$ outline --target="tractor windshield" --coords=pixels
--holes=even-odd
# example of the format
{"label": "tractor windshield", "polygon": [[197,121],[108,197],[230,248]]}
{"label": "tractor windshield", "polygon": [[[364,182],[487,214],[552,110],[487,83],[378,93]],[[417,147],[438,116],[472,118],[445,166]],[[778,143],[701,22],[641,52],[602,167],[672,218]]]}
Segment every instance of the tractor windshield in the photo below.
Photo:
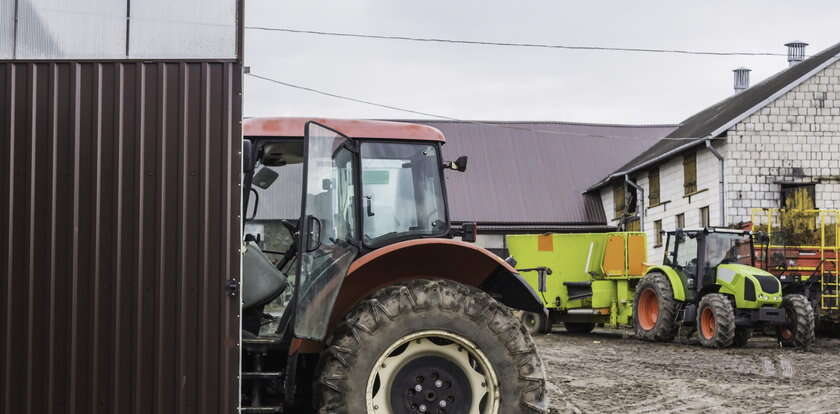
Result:
{"label": "tractor windshield", "polygon": [[731,233],[710,233],[706,239],[707,262],[706,263],[709,268],[714,268],[720,264],[737,263],[752,266],[753,260],[751,240],[749,234]]}
{"label": "tractor windshield", "polygon": [[364,242],[369,247],[379,247],[398,240],[426,236],[444,235],[448,230],[447,220],[441,179],[441,164],[437,145],[424,143],[365,142],[361,144],[362,190],[362,209]]}

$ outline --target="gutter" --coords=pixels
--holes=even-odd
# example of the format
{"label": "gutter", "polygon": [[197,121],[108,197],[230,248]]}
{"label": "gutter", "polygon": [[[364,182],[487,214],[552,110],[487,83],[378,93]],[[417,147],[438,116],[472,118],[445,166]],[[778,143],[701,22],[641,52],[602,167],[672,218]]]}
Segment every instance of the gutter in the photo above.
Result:
{"label": "gutter", "polygon": [[720,224],[721,228],[726,226],[725,204],[724,177],[724,158],[712,145],[710,140],[706,140],[705,143],[708,150],[718,159],[719,163],[719,182]]}
{"label": "gutter", "polygon": [[631,181],[628,173],[624,177],[626,183],[633,187],[637,190],[637,200],[639,205],[637,207],[639,210],[640,232],[645,230],[645,222],[644,195],[644,191],[642,187]]}

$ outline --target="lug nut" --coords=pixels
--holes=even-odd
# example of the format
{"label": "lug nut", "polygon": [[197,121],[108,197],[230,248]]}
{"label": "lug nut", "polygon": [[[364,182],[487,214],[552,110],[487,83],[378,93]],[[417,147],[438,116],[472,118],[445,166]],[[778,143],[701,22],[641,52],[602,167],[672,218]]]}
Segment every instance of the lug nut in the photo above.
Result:
{"label": "lug nut", "polygon": [[434,384],[436,388],[441,388],[443,385],[443,381],[439,379],[437,380],[436,380]]}
{"label": "lug nut", "polygon": [[427,411],[427,408],[425,404],[421,404],[418,408],[419,411],[424,413],[425,412]]}
{"label": "lug nut", "polygon": [[421,392],[423,390],[422,385],[418,384],[416,386],[415,384],[414,390],[417,392]]}
{"label": "lug nut", "polygon": [[439,401],[439,405],[441,408],[445,408],[447,405],[447,404],[445,400],[441,400]]}

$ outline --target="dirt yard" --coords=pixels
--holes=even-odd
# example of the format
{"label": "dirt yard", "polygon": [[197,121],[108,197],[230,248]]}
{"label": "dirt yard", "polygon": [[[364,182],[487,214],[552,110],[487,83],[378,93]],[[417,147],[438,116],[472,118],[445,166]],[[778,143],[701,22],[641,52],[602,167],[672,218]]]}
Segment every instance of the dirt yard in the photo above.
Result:
{"label": "dirt yard", "polygon": [[840,413],[840,339],[820,339],[811,351],[780,349],[772,337],[753,337],[747,347],[721,350],[706,349],[686,339],[667,344],[643,342],[628,336],[622,331],[598,330],[589,335],[568,335],[559,324],[552,334],[536,338],[546,365],[552,402],[552,413],[739,413]]}

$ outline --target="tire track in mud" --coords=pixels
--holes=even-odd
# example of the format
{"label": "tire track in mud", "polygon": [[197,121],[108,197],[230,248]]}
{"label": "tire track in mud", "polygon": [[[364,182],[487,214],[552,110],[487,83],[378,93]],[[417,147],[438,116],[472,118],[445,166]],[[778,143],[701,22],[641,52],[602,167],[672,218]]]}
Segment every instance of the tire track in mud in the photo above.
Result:
{"label": "tire track in mud", "polygon": [[553,413],[689,413],[710,412],[733,413],[780,413],[813,412],[840,413],[840,340],[820,340],[810,352],[779,348],[772,338],[754,337],[746,348],[716,350],[703,348],[686,340],[676,343],[647,343],[631,338],[623,338],[620,331],[597,331],[591,335],[569,335],[558,329],[554,334],[535,338],[546,365]]}

